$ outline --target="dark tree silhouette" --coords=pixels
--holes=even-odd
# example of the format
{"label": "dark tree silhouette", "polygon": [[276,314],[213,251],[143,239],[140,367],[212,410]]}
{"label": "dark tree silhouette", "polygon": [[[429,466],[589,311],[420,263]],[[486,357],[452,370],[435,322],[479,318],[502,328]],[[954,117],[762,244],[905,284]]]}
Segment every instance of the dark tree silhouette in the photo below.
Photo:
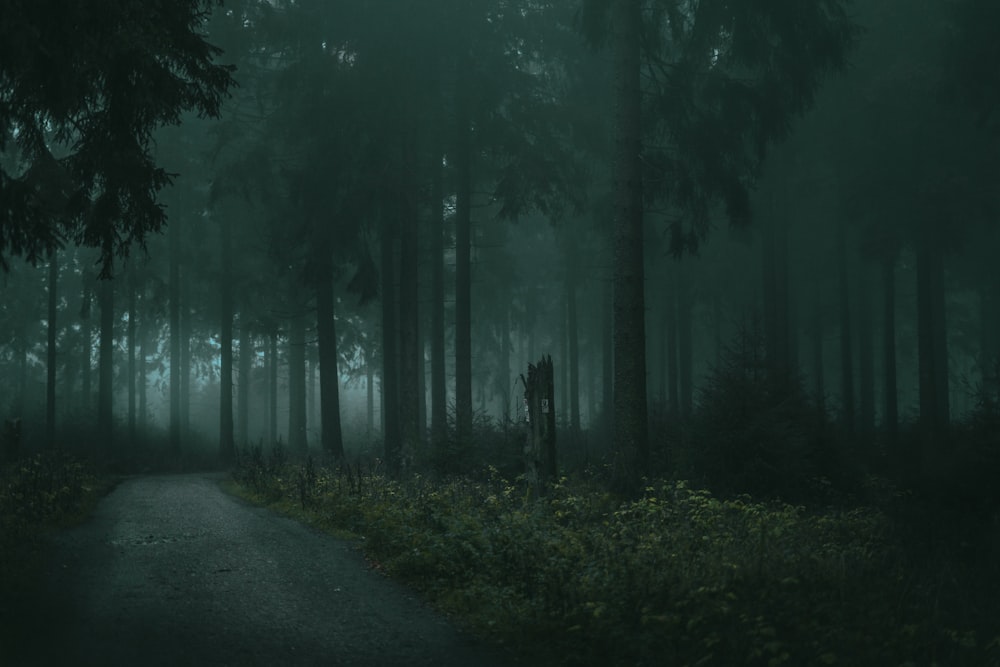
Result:
{"label": "dark tree silhouette", "polygon": [[[185,110],[215,117],[232,82],[229,67],[214,62],[220,52],[203,38],[202,27],[214,0],[150,0],[138,13],[128,0],[105,2],[98,13],[87,0],[16,0],[5,3],[0,33],[0,153],[15,145],[25,169],[19,173],[5,163],[0,167],[0,265],[6,267],[9,255],[23,255],[34,262],[56,246],[62,236],[101,248],[104,273],[110,271],[114,253],[127,253],[132,243],[159,229],[165,221],[164,210],[157,204],[156,195],[172,179],[151,157],[151,133],[161,125],[178,123]],[[60,193],[60,207],[53,211],[51,200],[36,196],[41,184]]]}

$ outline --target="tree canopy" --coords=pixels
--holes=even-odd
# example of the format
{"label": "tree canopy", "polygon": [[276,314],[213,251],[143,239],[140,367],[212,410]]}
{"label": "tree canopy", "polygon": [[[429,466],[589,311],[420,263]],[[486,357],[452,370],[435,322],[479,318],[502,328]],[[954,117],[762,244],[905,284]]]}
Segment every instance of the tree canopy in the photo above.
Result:
{"label": "tree canopy", "polygon": [[233,83],[231,67],[216,62],[221,51],[206,41],[202,29],[216,0],[154,0],[138,3],[122,0],[13,0],[5,4],[0,30],[0,263],[6,267],[9,256],[23,256],[33,261],[67,240],[100,248],[104,272],[110,271],[115,254],[126,254],[132,242],[143,243],[146,233],[160,229],[166,218],[156,194],[173,178],[153,159],[152,132],[162,125],[179,123],[186,111],[214,117]]}

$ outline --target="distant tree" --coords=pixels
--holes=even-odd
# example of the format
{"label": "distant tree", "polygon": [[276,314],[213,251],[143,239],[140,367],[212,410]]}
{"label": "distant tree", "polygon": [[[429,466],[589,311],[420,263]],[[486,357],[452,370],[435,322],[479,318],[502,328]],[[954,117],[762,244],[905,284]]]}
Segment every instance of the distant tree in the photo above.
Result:
{"label": "distant tree", "polygon": [[110,277],[99,281],[100,331],[99,355],[98,417],[98,439],[96,455],[101,456],[111,450],[113,434],[113,394],[115,321],[114,298],[115,283]]}
{"label": "distant tree", "polygon": [[46,382],[46,446],[52,449],[55,445],[56,397],[56,372],[57,354],[56,341],[57,337],[58,285],[59,273],[58,250],[54,249],[50,251],[48,277],[47,351],[46,358],[47,373]]}
{"label": "distant tree", "polygon": [[[615,389],[614,442],[619,462],[616,472],[619,488],[634,491],[648,458],[646,412],[642,214],[644,203],[659,203],[678,212],[670,226],[675,251],[693,250],[708,231],[712,204],[721,201],[733,223],[749,219],[749,190],[769,145],[786,136],[792,118],[810,107],[823,74],[840,66],[857,29],[845,12],[846,0],[787,1],[770,3],[716,0],[692,4],[670,0],[641,3],[636,0],[588,0],[583,6],[581,26],[593,43],[609,43],[615,54],[616,154],[613,177],[615,184]],[[649,74],[642,84],[639,69]]]}

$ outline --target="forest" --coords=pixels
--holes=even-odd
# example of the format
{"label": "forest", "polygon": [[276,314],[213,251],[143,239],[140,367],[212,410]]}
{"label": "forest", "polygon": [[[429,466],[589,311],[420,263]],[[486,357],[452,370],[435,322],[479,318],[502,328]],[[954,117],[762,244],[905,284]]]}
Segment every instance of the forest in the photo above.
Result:
{"label": "forest", "polygon": [[988,0],[180,0],[5,0],[0,7],[0,476],[0,596],[20,601],[42,576],[31,563],[58,531],[75,530],[117,485],[138,476],[218,474],[224,491],[359,544],[370,569],[399,580],[516,664],[619,665],[1000,665],[1000,269],[1000,3]]}

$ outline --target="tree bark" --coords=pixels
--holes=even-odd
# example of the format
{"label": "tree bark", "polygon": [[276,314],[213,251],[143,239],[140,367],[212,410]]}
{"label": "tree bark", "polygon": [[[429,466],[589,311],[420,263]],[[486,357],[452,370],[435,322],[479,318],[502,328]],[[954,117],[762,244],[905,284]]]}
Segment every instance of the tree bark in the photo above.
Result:
{"label": "tree bark", "polygon": [[[148,431],[148,408],[147,385],[147,346],[148,340],[147,323],[148,313],[143,313],[137,320],[137,331],[139,350],[137,369],[138,373],[137,385],[138,401],[138,431],[144,440]],[[141,296],[139,303],[145,304],[145,297]]]}
{"label": "tree bark", "polygon": [[575,245],[571,244],[567,253],[566,293],[567,309],[569,383],[568,388],[570,407],[570,432],[574,438],[581,432],[580,399],[579,346],[577,300],[577,285],[576,250]]}
{"label": "tree bark", "polygon": [[191,264],[186,264],[181,268],[180,279],[180,348],[181,370],[180,385],[180,431],[183,438],[191,435],[190,417],[192,364],[191,359],[192,304],[191,291]]}
{"label": "tree bark", "polygon": [[680,409],[682,418],[686,420],[691,418],[693,411],[693,310],[693,297],[685,269],[682,265],[678,272],[678,306],[677,319],[678,329],[677,336],[678,350]]}
{"label": "tree bark", "polygon": [[278,443],[278,419],[277,414],[278,396],[278,333],[276,329],[270,332],[268,355],[268,396],[269,400],[268,411],[268,434],[269,444],[273,446]]}
{"label": "tree bark", "polygon": [[934,364],[935,380],[934,384],[937,419],[939,428],[945,432],[950,426],[949,364],[947,338],[947,315],[946,311],[944,257],[939,248],[935,247],[931,252],[930,258],[931,268],[931,301],[933,325]]}
{"label": "tree bark", "polygon": [[858,301],[858,325],[859,389],[859,419],[860,433],[865,441],[869,440],[874,432],[875,414],[875,383],[872,321],[870,292],[871,286],[870,271],[866,262],[862,261],[859,270],[859,278],[857,287]]}
{"label": "tree bark", "polygon": [[170,451],[175,460],[179,462],[181,454],[181,411],[180,407],[181,367],[180,294],[180,271],[179,266],[180,244],[180,233],[177,222],[173,221],[168,227],[169,243],[169,329],[170,333],[169,378],[170,401],[169,435]]}
{"label": "tree bark", "polygon": [[430,245],[431,277],[431,314],[430,351],[431,373],[431,439],[434,449],[439,447],[447,440],[447,392],[446,387],[444,281],[444,212],[443,175],[440,154],[434,154],[435,164],[431,164],[432,186]]}
{"label": "tree bark", "polygon": [[665,303],[666,351],[666,381],[667,385],[666,398],[670,416],[675,419],[680,417],[679,375],[678,354],[678,335],[679,325],[678,321],[679,309],[678,303],[679,287],[679,273],[676,264],[671,264],[669,271],[671,279],[664,298]]}
{"label": "tree bark", "polygon": [[936,400],[937,392],[935,386],[937,375],[935,371],[935,347],[933,343],[934,335],[933,303],[931,282],[932,262],[930,255],[932,251],[925,242],[917,250],[917,316],[919,416],[921,426],[927,434],[936,434],[940,423],[940,418],[937,411],[938,405]]}
{"label": "tree bark", "polygon": [[644,271],[640,107],[640,62],[641,6],[639,0],[615,0],[612,7],[615,89],[615,134],[614,195],[615,199],[614,242],[614,447],[615,453],[614,486],[627,494],[637,493],[641,471],[647,470],[649,457],[648,451],[644,307]]}
{"label": "tree bark", "polygon": [[528,409],[527,423],[528,431],[525,452],[526,478],[535,496],[543,496],[546,490],[558,477],[558,470],[556,456],[556,422],[554,410],[554,375],[551,357],[545,357],[536,364],[529,364],[527,378],[521,377],[525,390],[524,396]]}
{"label": "tree bark", "polygon": [[93,410],[92,387],[92,337],[93,337],[91,316],[93,296],[89,275],[85,273],[83,277],[82,303],[80,316],[81,324],[82,357],[81,364],[82,377],[81,382],[81,409],[85,415],[91,415]]}
{"label": "tree bark", "polygon": [[101,314],[100,333],[99,388],[98,407],[99,457],[105,452],[110,452],[113,444],[113,360],[114,338],[114,283],[110,278],[100,281],[100,304]]}
{"label": "tree bark", "polygon": [[413,173],[416,163],[411,129],[407,135],[402,137],[399,213],[400,260],[399,267],[399,343],[400,355],[399,378],[399,413],[402,456],[404,464],[413,462],[421,449],[420,418],[420,381],[418,358],[421,354],[419,330],[419,302],[418,269],[419,247],[417,193]]}
{"label": "tree bark", "polygon": [[812,300],[813,310],[812,334],[813,340],[813,366],[815,401],[819,414],[825,418],[826,410],[825,400],[826,396],[824,373],[824,337],[823,304],[821,284],[818,278],[814,284],[814,295]]}
{"label": "tree bark", "polygon": [[56,344],[58,295],[57,291],[59,270],[58,259],[58,251],[54,250],[50,252],[48,278],[47,351],[46,414],[46,447],[50,449],[55,448],[56,392],[56,371],[57,355]]}
{"label": "tree bark", "polygon": [[882,260],[883,312],[883,364],[885,409],[883,423],[889,448],[894,455],[899,453],[895,451],[898,439],[898,409],[896,353],[895,314],[895,255]]}
{"label": "tree bark", "polygon": [[233,284],[232,222],[229,216],[221,216],[222,251],[221,317],[220,338],[221,353],[220,366],[220,407],[219,456],[224,465],[231,463],[235,457],[235,448],[233,414],[233,375],[232,371],[233,353],[232,347],[233,335],[233,313],[234,309]]}
{"label": "tree bark", "polygon": [[128,380],[127,384],[128,398],[128,430],[130,447],[134,447],[137,435],[136,394],[136,334],[137,330],[136,321],[137,315],[136,311],[137,307],[136,284],[137,278],[134,265],[130,265],[127,276],[128,282],[128,295],[127,300],[128,314],[127,337],[127,356]]}
{"label": "tree bark", "polygon": [[849,279],[847,249],[847,231],[842,223],[838,228],[838,244],[837,249],[840,321],[840,344],[842,415],[843,425],[848,434],[853,434],[855,427],[855,401],[853,372],[851,316],[849,294]]}
{"label": "tree bark", "polygon": [[367,341],[364,346],[366,378],[366,443],[370,444],[373,440],[375,431],[374,420],[374,362],[372,350],[372,341]]}
{"label": "tree bark", "polygon": [[323,451],[338,461],[343,459],[344,453],[339,398],[339,378],[335,314],[335,298],[333,286],[332,251],[326,232],[321,232],[321,238],[317,245],[316,296],[317,330],[319,365],[321,444]]}
{"label": "tree bark", "polygon": [[237,396],[236,444],[241,447],[247,447],[249,442],[249,417],[250,413],[249,400],[251,384],[252,363],[255,351],[248,310],[245,304],[239,318],[239,360]]}
{"label": "tree bark", "polygon": [[456,231],[455,320],[455,381],[456,441],[462,449],[469,447],[472,434],[473,408],[472,398],[471,327],[471,232],[472,158],[471,116],[472,67],[468,37],[471,22],[467,3],[463,3],[460,25],[464,27],[462,44],[457,67],[455,172],[456,179],[456,194],[455,227]]}
{"label": "tree bark", "polygon": [[[289,412],[288,443],[289,448],[295,455],[305,458],[308,452],[306,402],[305,352],[305,321],[302,313],[297,313],[291,318],[288,343]],[[302,307],[299,303],[295,307]]]}
{"label": "tree bark", "polygon": [[399,413],[399,344],[395,271],[395,233],[393,216],[394,212],[385,212],[382,223],[381,253],[382,283],[382,413],[385,460],[388,472],[391,476],[398,476],[401,468],[401,451]]}

